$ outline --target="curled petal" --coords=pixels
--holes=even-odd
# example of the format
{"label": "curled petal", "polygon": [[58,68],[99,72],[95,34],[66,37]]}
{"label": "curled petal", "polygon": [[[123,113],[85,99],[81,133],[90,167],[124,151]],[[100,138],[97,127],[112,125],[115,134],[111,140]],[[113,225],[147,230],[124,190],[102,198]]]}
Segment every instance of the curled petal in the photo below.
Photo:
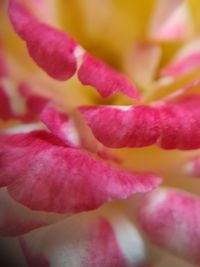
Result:
{"label": "curled petal", "polygon": [[128,266],[137,267],[142,267],[147,266],[148,261],[142,238],[132,224],[125,218],[119,215],[115,223],[112,218],[106,217],[99,214],[84,214],[82,215],[74,216],[62,223],[48,227],[42,231],[39,231],[20,238],[21,246],[28,263],[30,267],[35,266],[50,266],[54,267],[58,266],[83,267],[109,267],[113,266],[118,267],[124,267]]}
{"label": "curled petal", "polygon": [[[76,149],[65,147],[61,141],[47,132],[42,131],[34,131],[28,134],[4,134],[0,136],[1,147],[0,156],[0,182],[1,186],[9,185],[8,190],[11,196],[19,202],[32,209],[62,213],[79,212],[96,208],[105,202],[115,199],[125,199],[131,195],[136,193],[149,191],[160,184],[161,180],[158,176],[152,174],[142,173],[133,173],[113,167],[109,164],[101,160],[95,159],[86,153]],[[36,192],[40,193],[35,197]]]}
{"label": "curled petal", "polygon": [[80,67],[78,71],[78,76],[81,82],[85,85],[90,85],[95,87],[102,97],[108,97],[113,95],[114,94],[121,92],[125,94],[131,98],[133,98],[137,100],[140,100],[139,92],[138,92],[137,88],[133,85],[131,83],[123,74],[121,74],[113,69],[105,63],[101,61],[96,59],[92,56],[87,53],[86,53],[83,58],[83,62]]}
{"label": "curled petal", "polygon": [[109,147],[141,147],[155,144],[165,149],[183,149],[183,150],[200,148],[200,135],[199,131],[200,123],[200,111],[199,107],[200,101],[200,94],[193,94],[193,95],[182,97],[174,101],[170,101],[166,103],[162,103],[156,106],[146,106],[122,107],[118,106],[92,107],[86,107],[80,108],[80,112],[81,112],[96,138],[105,145]]}
{"label": "curled petal", "polygon": [[77,46],[76,42],[70,37],[66,34],[41,22],[35,17],[31,13],[26,6],[21,0],[10,0],[9,9],[9,14],[10,18],[15,30],[24,41],[26,41],[27,47],[31,56],[40,67],[44,70],[51,76],[56,79],[61,80],[65,80],[73,76],[76,70],[76,65],[75,50]]}
{"label": "curled petal", "polygon": [[26,233],[34,229],[54,223],[61,219],[63,217],[60,215],[54,214],[41,212],[33,211],[21,205],[12,199],[7,192],[8,191],[4,188],[5,189],[0,189],[0,235],[3,236],[18,236]]}
{"label": "curled petal", "polygon": [[200,264],[200,256],[199,252],[200,240],[200,229],[199,225],[200,217],[200,199],[181,191],[169,189],[159,189],[147,195],[143,201],[138,211],[139,214],[138,219],[140,226],[151,241],[158,246],[170,252],[175,255],[198,265]]}

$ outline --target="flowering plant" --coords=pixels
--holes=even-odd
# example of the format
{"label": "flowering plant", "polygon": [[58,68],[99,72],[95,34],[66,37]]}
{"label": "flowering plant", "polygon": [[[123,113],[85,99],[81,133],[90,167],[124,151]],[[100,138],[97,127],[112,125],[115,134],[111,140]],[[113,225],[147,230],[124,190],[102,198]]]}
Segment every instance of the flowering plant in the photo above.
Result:
{"label": "flowering plant", "polygon": [[1,242],[14,242],[18,252],[16,260],[19,265],[39,267],[48,266],[59,267],[98,267],[187,266],[200,265],[200,207],[199,190],[196,184],[200,175],[200,107],[199,80],[200,53],[198,31],[199,22],[196,7],[198,1],[179,0],[175,1],[160,0],[154,1],[141,1],[95,1],[79,0],[74,1],[2,0],[1,5],[0,54],[0,233],[3,237]]}

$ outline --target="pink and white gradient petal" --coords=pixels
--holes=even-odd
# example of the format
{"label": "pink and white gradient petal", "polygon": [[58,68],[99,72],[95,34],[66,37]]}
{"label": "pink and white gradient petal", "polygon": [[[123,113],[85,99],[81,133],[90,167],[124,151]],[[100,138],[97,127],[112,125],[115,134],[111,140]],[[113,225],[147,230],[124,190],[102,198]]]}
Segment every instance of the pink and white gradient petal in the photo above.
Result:
{"label": "pink and white gradient petal", "polygon": [[33,264],[38,264],[37,266],[45,266],[54,267],[58,266],[69,267],[100,267],[102,266],[109,267],[113,266],[118,267],[145,267],[150,266],[143,241],[138,231],[130,222],[127,218],[123,217],[123,214],[119,214],[117,218],[113,218],[97,212],[95,213],[84,213],[80,215],[73,216],[64,222],[48,227],[42,230],[38,230],[30,234],[25,236],[20,239],[21,245],[28,263],[30,267],[36,266]]}
{"label": "pink and white gradient petal", "polygon": [[199,225],[200,219],[200,199],[185,192],[174,189],[158,189],[146,195],[138,209],[138,221],[143,231],[153,244],[175,255],[192,263],[199,265],[200,261],[199,249],[200,243],[200,229]]}

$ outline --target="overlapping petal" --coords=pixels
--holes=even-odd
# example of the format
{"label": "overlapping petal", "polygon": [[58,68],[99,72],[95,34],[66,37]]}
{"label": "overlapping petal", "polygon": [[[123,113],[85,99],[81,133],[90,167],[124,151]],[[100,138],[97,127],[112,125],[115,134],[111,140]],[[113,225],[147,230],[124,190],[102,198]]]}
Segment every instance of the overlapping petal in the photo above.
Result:
{"label": "overlapping petal", "polygon": [[152,106],[147,106],[143,105],[139,106],[129,106],[121,107],[117,106],[85,107],[79,109],[86,120],[96,138],[105,145],[111,147],[139,147],[148,146],[154,144],[158,145],[162,148],[167,149],[195,149],[200,147],[200,135],[199,131],[200,123],[200,108],[199,110],[200,97],[199,93],[187,96],[181,97],[175,100],[171,100],[167,102]]}
{"label": "overlapping petal", "polygon": [[198,265],[200,264],[199,245],[200,247],[200,229],[199,225],[200,217],[200,202],[199,198],[181,191],[170,189],[158,189],[146,196],[141,205],[138,211],[139,215],[138,219],[141,227],[149,239],[158,246],[180,257]]}
{"label": "overlapping petal", "polygon": [[82,61],[78,73],[78,77],[84,85],[90,85],[95,87],[102,97],[108,97],[114,94],[121,92],[134,99],[139,100],[139,93],[137,88],[124,76],[100,60],[95,58],[84,51],[69,35],[58,30],[40,21],[30,12],[25,4],[22,0],[10,0],[9,11],[10,18],[15,30],[26,43],[31,56],[39,66],[43,69],[52,77],[59,80],[66,80],[75,74],[78,60]]}
{"label": "overlapping petal", "polygon": [[85,149],[91,152],[96,154],[102,158],[106,160],[111,160],[119,164],[121,161],[117,156],[110,152],[108,148],[105,147],[95,139],[92,133],[78,113],[71,114],[71,116],[64,112],[60,110],[56,107],[50,104],[43,109],[40,118],[42,121],[48,128],[51,132],[68,146],[74,148]]}
{"label": "overlapping petal", "polygon": [[66,147],[61,141],[48,132],[43,130],[20,134],[3,134],[0,136],[1,148],[0,155],[1,171],[0,182],[1,186],[7,185],[9,193],[13,198],[31,209],[64,213],[79,212],[96,208],[105,202],[115,199],[124,199],[135,193],[143,192],[147,192],[158,186],[161,181],[159,177],[153,174],[137,173],[130,172],[114,167],[103,161],[95,158],[80,150]]}

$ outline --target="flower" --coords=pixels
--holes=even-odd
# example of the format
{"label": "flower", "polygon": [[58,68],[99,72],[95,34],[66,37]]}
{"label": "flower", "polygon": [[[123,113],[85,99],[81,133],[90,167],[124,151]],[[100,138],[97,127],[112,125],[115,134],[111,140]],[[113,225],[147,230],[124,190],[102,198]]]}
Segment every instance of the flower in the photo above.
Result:
{"label": "flower", "polygon": [[[97,267],[146,266],[185,266],[200,265],[199,247],[200,239],[200,203],[198,186],[199,166],[200,130],[199,60],[198,15],[195,6],[196,2],[183,0],[173,1],[161,0],[145,2],[131,1],[89,1],[85,0],[65,1],[10,0],[1,2],[1,16],[4,26],[0,31],[0,145],[0,232],[3,237],[1,242],[15,242],[17,262],[29,266]],[[2,260],[4,265],[9,261],[6,255]]]}

